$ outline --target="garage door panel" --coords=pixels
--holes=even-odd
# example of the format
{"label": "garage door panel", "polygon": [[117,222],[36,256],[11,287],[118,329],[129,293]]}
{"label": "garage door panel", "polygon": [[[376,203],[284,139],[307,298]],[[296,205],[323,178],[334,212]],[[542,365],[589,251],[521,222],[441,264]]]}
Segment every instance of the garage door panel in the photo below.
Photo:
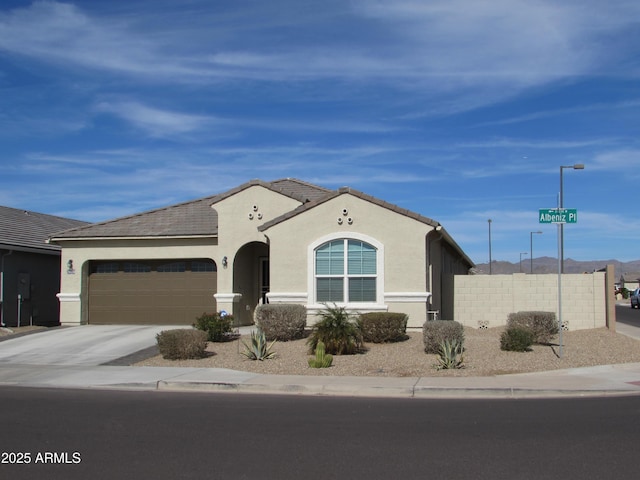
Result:
{"label": "garage door panel", "polygon": [[[89,280],[89,324],[127,324],[190,325],[204,312],[216,312],[216,302],[213,296],[217,290],[217,272],[158,272],[153,270],[146,272],[129,272],[119,271],[112,273],[91,273]],[[190,261],[186,260],[188,266]]]}

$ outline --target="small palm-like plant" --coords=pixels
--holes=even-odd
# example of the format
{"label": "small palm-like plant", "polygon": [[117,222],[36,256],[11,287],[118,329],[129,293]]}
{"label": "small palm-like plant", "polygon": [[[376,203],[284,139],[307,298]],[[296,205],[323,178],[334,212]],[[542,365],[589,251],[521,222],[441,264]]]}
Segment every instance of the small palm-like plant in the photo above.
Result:
{"label": "small palm-like plant", "polygon": [[333,358],[331,354],[326,354],[325,350],[325,346],[323,342],[318,342],[315,352],[315,358],[308,358],[308,363],[311,368],[327,368],[331,366]]}
{"label": "small palm-like plant", "polygon": [[262,361],[266,359],[270,359],[274,357],[276,353],[271,350],[275,341],[269,344],[266,339],[264,332],[259,329],[256,331],[251,331],[250,337],[251,341],[249,345],[243,340],[242,342],[246,350],[240,353],[251,360],[258,360]]}
{"label": "small palm-like plant", "polygon": [[459,341],[454,339],[455,340],[445,340],[441,343],[438,361],[435,367],[439,370],[444,369],[459,369],[464,368],[463,361],[464,363],[463,354],[463,345]]}
{"label": "small palm-like plant", "polygon": [[309,347],[309,353],[313,355],[319,342],[323,342],[327,353],[336,355],[353,354],[360,352],[363,348],[363,341],[361,333],[358,327],[344,307],[339,307],[335,306],[331,307],[325,305],[325,310],[320,314],[321,318],[313,327],[312,333],[307,341]]}

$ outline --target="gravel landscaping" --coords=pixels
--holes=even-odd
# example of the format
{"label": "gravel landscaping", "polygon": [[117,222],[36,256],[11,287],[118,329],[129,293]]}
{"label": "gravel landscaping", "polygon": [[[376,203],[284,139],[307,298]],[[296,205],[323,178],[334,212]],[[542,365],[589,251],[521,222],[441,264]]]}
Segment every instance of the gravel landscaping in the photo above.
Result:
{"label": "gravel landscaping", "polygon": [[[419,377],[432,376],[484,376],[541,371],[610,364],[640,362],[640,341],[621,334],[612,333],[607,328],[563,332],[563,355],[560,359],[557,338],[549,345],[534,345],[531,351],[523,353],[500,351],[500,337],[503,327],[482,330],[469,328],[465,329],[464,369],[438,371],[435,367],[437,356],[424,353],[421,332],[410,332],[407,341],[387,344],[367,344],[365,353],[354,355],[334,356],[333,366],[325,369],[310,368],[307,363],[308,353],[305,339],[288,342],[276,342],[273,347],[277,357],[263,361],[250,361],[240,353],[244,348],[239,340],[222,343],[208,343],[209,357],[197,360],[166,361],[159,355],[137,363],[136,366],[161,366],[222,368],[266,374],[307,375]],[[249,336],[242,336],[246,342]]]}

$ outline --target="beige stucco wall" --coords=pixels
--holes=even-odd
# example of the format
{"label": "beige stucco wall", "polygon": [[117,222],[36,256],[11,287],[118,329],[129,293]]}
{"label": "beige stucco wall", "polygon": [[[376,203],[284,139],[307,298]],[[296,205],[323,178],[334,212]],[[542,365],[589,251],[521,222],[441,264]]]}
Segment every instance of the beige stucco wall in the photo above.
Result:
{"label": "beige stucco wall", "polygon": [[427,298],[425,236],[433,227],[354,196],[345,193],[319,205],[299,215],[273,226],[265,231],[270,243],[271,277],[271,291],[268,297],[272,303],[283,302],[306,304],[312,314],[323,306],[314,301],[313,272],[314,248],[327,241],[338,238],[357,238],[372,244],[378,248],[378,300],[374,303],[347,305],[362,311],[388,310],[408,313],[410,325],[422,325],[426,319],[426,302]]}
{"label": "beige stucco wall", "polygon": [[[212,207],[218,212],[218,245],[221,256],[227,256],[231,266],[236,252],[244,245],[254,241],[266,243],[266,236],[258,230],[258,226],[299,206],[300,202],[258,185],[241,191],[216,203]],[[218,282],[218,289],[220,293],[233,293],[233,273],[231,268],[226,269],[219,269]]]}
{"label": "beige stucco wall", "polygon": [[[455,275],[454,319],[466,326],[477,328],[482,326],[493,327],[505,325],[509,313],[520,311],[551,311],[558,314],[558,275],[552,274],[540,275],[515,274],[511,275]],[[605,327],[607,319],[606,302],[605,272],[597,272],[590,274],[563,274],[561,283],[562,289],[562,322],[568,330],[574,330]]]}

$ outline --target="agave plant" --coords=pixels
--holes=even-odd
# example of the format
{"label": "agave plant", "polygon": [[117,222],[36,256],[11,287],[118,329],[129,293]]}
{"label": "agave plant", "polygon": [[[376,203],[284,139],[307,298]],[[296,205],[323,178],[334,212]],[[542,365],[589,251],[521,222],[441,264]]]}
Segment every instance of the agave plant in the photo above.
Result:
{"label": "agave plant", "polygon": [[264,332],[258,328],[257,331],[251,331],[250,337],[251,341],[249,345],[243,340],[242,342],[246,350],[240,353],[251,360],[259,360],[261,361],[275,357],[275,353],[271,350],[276,340],[269,344],[266,339]]}
{"label": "agave plant", "polygon": [[444,369],[459,369],[464,368],[463,361],[464,363],[463,354],[463,347],[462,343],[455,339],[453,340],[445,340],[441,343],[438,361],[435,367],[439,370]]}

